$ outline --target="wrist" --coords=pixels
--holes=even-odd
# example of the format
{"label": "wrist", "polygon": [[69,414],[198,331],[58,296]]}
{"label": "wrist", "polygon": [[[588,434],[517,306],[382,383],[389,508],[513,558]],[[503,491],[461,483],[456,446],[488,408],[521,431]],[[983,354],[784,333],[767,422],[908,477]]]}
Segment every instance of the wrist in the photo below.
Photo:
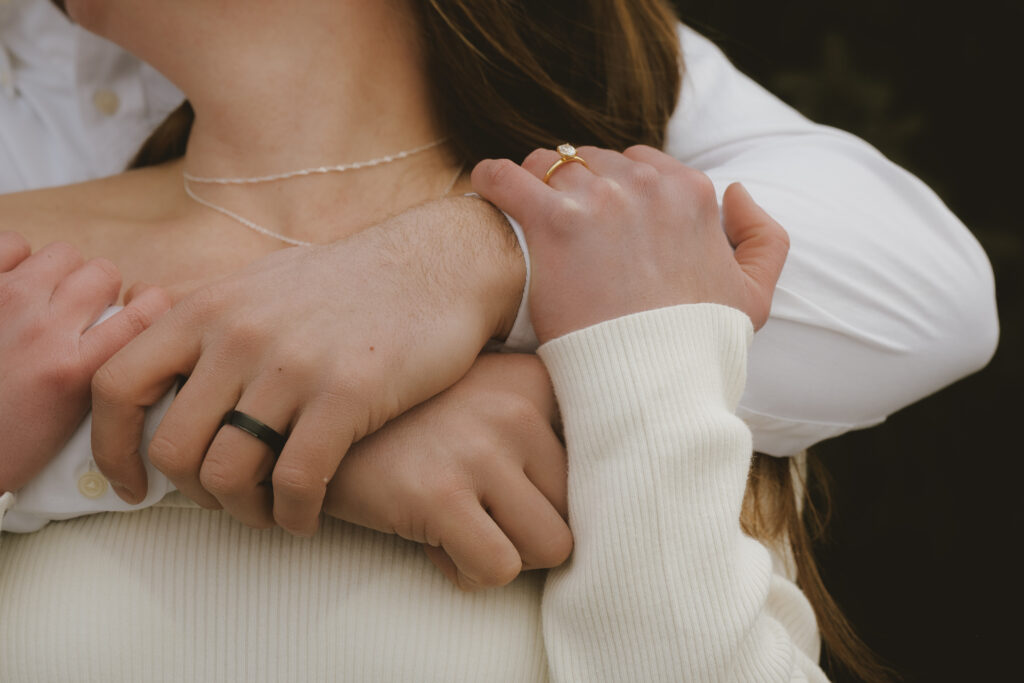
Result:
{"label": "wrist", "polygon": [[527,272],[525,258],[513,229],[503,213],[488,202],[476,197],[460,197],[452,200],[455,217],[451,224],[455,232],[453,238],[462,254],[460,260],[464,268],[463,276],[474,307],[474,317],[482,329],[487,339],[503,340],[508,337],[516,320],[524,294]]}

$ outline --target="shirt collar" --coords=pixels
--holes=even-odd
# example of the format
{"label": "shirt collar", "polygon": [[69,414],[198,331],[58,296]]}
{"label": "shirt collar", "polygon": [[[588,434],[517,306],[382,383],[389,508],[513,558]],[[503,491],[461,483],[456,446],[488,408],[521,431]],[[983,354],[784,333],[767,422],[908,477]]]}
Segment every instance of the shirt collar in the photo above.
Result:
{"label": "shirt collar", "polygon": [[19,78],[28,73],[48,81],[56,78],[65,81],[73,76],[73,58],[76,47],[76,27],[61,11],[48,0],[0,0],[0,68],[5,67],[9,73],[8,83],[5,89],[9,95],[14,93]]}

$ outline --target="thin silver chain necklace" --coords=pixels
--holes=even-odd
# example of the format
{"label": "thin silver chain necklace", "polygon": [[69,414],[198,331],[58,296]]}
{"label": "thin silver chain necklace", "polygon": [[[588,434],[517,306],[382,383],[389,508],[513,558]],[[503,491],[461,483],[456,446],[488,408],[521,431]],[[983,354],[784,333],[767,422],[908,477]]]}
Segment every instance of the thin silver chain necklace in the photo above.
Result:
{"label": "thin silver chain necklace", "polygon": [[[293,178],[318,174],[339,173],[369,168],[402,160],[440,145],[446,140],[442,138],[420,146],[373,159],[337,165],[313,167],[263,176],[241,177],[205,177],[183,172],[183,183],[186,194],[196,203],[218,212],[253,231],[294,246],[313,246],[312,242],[294,239],[269,229],[224,207],[197,195],[192,188],[193,184],[241,185],[267,183]],[[439,198],[443,198],[450,192],[461,175],[464,165],[460,165]]]}

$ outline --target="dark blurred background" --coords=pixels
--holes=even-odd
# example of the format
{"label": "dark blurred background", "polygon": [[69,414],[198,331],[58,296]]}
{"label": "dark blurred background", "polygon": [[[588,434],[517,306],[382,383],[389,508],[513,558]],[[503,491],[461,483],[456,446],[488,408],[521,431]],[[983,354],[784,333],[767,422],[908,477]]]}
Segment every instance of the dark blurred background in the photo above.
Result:
{"label": "dark blurred background", "polygon": [[[675,0],[684,21],[715,40],[741,69],[812,119],[856,133],[928,183],[972,230],[994,263],[1002,329],[1000,348],[988,368],[891,417],[883,426],[830,440],[814,449],[833,477],[833,515],[829,535],[816,551],[827,585],[865,640],[909,682],[1024,680],[1018,664],[1024,608],[1020,554],[1022,516],[1019,490],[1024,484],[1024,450],[1017,426],[1023,422],[1024,352],[1024,231],[1022,225],[1024,141],[1019,91],[1024,80],[1024,0],[979,0],[970,3],[876,0],[842,3],[801,0],[762,3],[734,0]],[[835,681],[854,680],[832,670]]]}

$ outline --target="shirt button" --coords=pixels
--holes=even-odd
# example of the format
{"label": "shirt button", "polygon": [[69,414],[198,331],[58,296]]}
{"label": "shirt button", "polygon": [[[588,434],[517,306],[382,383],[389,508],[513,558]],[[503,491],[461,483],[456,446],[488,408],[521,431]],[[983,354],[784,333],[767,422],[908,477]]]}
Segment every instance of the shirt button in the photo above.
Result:
{"label": "shirt button", "polygon": [[101,113],[107,116],[113,116],[119,110],[120,100],[116,93],[110,90],[104,89],[95,92],[92,99],[95,108]]}
{"label": "shirt button", "polygon": [[95,499],[103,496],[106,492],[108,487],[108,483],[105,477],[98,472],[91,471],[82,475],[78,481],[78,491],[85,497],[91,499]]}

